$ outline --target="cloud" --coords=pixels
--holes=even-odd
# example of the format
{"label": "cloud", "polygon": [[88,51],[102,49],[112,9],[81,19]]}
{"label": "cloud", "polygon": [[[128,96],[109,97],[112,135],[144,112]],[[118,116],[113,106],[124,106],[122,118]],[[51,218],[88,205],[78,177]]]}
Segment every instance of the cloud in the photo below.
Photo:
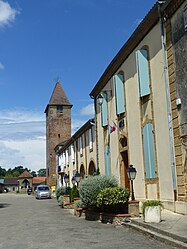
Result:
{"label": "cloud", "polygon": [[45,136],[45,118],[44,114],[36,111],[23,109],[12,109],[10,110],[0,110],[0,166],[7,169],[10,168],[14,168],[15,166],[22,165],[30,169],[37,171],[41,168],[45,168],[45,145],[46,141]]}
{"label": "cloud", "polygon": [[0,70],[4,70],[5,68],[5,67],[0,61]]}
{"label": "cloud", "polygon": [[10,25],[13,21],[14,23],[17,14],[19,14],[19,11],[11,7],[9,3],[2,0],[0,0],[0,27],[4,27]]}
{"label": "cloud", "polygon": [[94,113],[94,104],[90,104],[86,106],[81,109],[80,114],[83,115],[92,115],[93,117]]}
{"label": "cloud", "polygon": [[88,120],[85,120],[81,119],[83,120],[76,119],[72,119],[71,125],[72,123],[71,127],[71,131],[72,135],[79,129],[82,127],[80,126],[84,126],[82,125]]}
{"label": "cloud", "polygon": [[1,110],[0,113],[0,140],[7,140],[5,141],[17,140],[17,141],[29,139],[29,140],[36,139],[40,139],[45,136],[45,119],[43,114],[38,113],[35,111],[30,111],[22,109],[23,110],[18,110],[14,109],[16,110]]}
{"label": "cloud", "polygon": [[7,169],[9,168],[13,168],[16,166],[23,165],[21,166],[26,167],[32,170],[37,171],[42,168],[45,168],[46,165],[45,160],[45,141],[43,140],[28,140],[30,139],[23,141],[1,141],[0,144],[0,166]]}

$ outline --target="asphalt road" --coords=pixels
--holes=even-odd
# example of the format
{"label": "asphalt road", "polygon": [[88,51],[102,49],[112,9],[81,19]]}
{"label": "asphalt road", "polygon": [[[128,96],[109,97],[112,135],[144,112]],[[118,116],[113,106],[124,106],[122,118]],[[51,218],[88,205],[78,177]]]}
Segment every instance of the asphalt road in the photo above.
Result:
{"label": "asphalt road", "polygon": [[83,218],[76,217],[68,210],[63,209],[58,206],[56,199],[46,200],[37,200],[32,196],[17,194],[0,194],[0,249],[80,249],[133,249],[137,248],[148,249],[168,249],[174,248],[153,239],[137,231],[121,226],[115,226],[111,224],[105,224],[95,221],[88,221]]}

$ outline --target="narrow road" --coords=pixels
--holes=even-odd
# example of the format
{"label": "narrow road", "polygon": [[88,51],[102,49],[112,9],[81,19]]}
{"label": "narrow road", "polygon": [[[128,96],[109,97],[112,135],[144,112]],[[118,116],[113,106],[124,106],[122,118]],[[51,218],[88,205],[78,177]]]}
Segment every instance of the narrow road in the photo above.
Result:
{"label": "narrow road", "polygon": [[56,199],[46,200],[37,200],[32,196],[17,194],[0,194],[0,223],[1,227],[0,236],[0,249],[80,249],[128,249],[133,249],[137,248],[148,249],[171,249],[172,247],[155,240],[136,231],[122,226],[116,226],[109,224],[104,224],[94,221],[87,221],[83,218],[76,217],[68,210],[63,209],[58,206]]}

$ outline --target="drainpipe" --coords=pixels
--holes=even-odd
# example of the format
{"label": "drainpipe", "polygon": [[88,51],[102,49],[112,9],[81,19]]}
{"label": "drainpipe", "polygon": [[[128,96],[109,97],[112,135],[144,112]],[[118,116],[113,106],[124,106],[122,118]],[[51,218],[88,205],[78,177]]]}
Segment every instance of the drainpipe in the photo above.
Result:
{"label": "drainpipe", "polygon": [[173,134],[172,123],[171,110],[170,101],[169,84],[167,70],[168,69],[167,66],[166,51],[165,44],[164,39],[165,41],[164,32],[164,26],[162,18],[161,8],[161,4],[163,4],[167,1],[158,1],[158,10],[160,23],[161,37],[162,51],[163,55],[164,67],[164,76],[166,92],[167,109],[168,117],[168,123],[169,133],[170,147],[171,161],[172,179],[173,183],[174,199],[176,202],[176,180],[175,163],[173,141]]}
{"label": "drainpipe", "polygon": [[94,104],[95,118],[95,135],[96,149],[96,171],[99,167],[99,159],[98,150],[99,152],[98,147],[98,137],[97,122],[96,108],[97,102],[96,104],[97,98],[92,97],[94,96],[89,96],[93,99],[94,99]]}

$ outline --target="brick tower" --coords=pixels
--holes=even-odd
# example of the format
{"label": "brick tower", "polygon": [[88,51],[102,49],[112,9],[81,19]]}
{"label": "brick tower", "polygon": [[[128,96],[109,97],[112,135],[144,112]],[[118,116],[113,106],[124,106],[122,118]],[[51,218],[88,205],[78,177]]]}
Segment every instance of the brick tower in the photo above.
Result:
{"label": "brick tower", "polygon": [[71,137],[71,111],[72,105],[67,98],[63,89],[59,81],[56,84],[49,102],[45,110],[46,116],[46,169],[47,183],[50,187],[55,188],[56,184],[56,155],[54,149],[55,148],[57,144],[62,143],[67,140]]}

